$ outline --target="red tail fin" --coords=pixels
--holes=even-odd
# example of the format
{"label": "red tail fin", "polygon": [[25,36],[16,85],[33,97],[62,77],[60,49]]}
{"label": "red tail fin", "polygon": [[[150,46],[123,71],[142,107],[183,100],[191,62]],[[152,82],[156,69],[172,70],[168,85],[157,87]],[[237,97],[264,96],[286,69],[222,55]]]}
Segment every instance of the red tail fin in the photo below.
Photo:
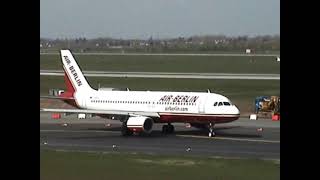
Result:
{"label": "red tail fin", "polygon": [[[77,107],[77,105],[74,99],[73,95],[75,91],[74,87],[73,87],[71,82],[70,79],[69,79],[67,74],[65,73],[64,77],[65,83],[67,90],[59,96],[64,100],[62,101],[66,102],[68,104],[73,105],[71,106]],[[63,99],[64,98],[66,99]]]}
{"label": "red tail fin", "polygon": [[67,76],[66,71],[64,77],[66,88],[67,88],[67,92],[72,93],[72,95],[75,91],[75,90],[69,78],[68,79],[68,74]]}

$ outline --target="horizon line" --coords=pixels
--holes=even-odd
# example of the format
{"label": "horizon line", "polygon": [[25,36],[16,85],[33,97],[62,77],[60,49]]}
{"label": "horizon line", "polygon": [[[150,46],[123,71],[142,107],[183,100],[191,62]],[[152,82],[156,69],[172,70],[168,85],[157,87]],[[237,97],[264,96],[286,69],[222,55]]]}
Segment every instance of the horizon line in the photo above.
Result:
{"label": "horizon line", "polygon": [[183,36],[165,37],[161,38],[152,36],[149,36],[149,38],[132,38],[114,37],[106,37],[108,36],[102,37],[104,36],[96,37],[89,37],[89,38],[84,36],[72,37],[54,37],[56,38],[48,37],[41,37],[40,35],[40,39],[45,39],[54,40],[58,39],[60,40],[67,39],[71,39],[86,38],[87,40],[98,39],[112,39],[131,40],[147,40],[151,38],[154,40],[174,39],[181,38],[201,37],[209,37],[222,36],[228,38],[234,38],[241,37],[254,38],[268,36],[274,37],[279,36],[280,38],[280,33],[278,34],[270,34],[252,35],[233,35],[215,34],[196,35],[187,36]]}

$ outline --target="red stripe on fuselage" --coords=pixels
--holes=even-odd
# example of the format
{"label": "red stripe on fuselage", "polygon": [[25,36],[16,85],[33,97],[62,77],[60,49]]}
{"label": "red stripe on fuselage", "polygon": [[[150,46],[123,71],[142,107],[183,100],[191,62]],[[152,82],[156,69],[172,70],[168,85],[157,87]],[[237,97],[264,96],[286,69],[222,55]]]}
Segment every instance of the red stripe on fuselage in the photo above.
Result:
{"label": "red stripe on fuselage", "polygon": [[199,115],[195,114],[171,114],[165,113],[167,114],[160,114],[160,117],[159,122],[162,123],[184,122],[187,123],[226,123],[234,121],[238,119],[239,119],[239,115],[217,115],[209,114],[207,115],[203,114]]}

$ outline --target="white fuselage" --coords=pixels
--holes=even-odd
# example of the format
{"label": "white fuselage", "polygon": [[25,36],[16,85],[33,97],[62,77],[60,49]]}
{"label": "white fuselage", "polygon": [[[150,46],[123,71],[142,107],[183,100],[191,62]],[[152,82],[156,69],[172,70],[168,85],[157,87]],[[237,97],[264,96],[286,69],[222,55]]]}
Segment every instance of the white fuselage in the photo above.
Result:
{"label": "white fuselage", "polygon": [[75,93],[76,100],[79,107],[86,109],[105,110],[130,111],[137,112],[154,112],[159,113],[160,116],[176,116],[170,121],[178,121],[176,122],[185,121],[175,117],[179,116],[184,118],[186,122],[190,120],[185,116],[194,117],[202,116],[206,122],[212,121],[221,122],[215,120],[224,120],[224,118],[228,118],[228,120],[234,120],[238,119],[240,113],[237,107],[231,103],[229,99],[221,95],[213,93],[180,92],[143,91],[103,91],[91,90],[87,92]]}

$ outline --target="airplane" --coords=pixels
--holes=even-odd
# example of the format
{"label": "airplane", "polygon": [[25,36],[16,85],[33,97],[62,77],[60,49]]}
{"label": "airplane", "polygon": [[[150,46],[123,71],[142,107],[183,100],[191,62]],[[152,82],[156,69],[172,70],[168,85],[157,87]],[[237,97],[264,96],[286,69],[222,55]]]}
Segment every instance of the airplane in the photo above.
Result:
{"label": "airplane", "polygon": [[154,123],[164,123],[162,130],[163,133],[173,133],[175,129],[172,123],[188,123],[193,127],[204,129],[208,131],[208,136],[211,137],[215,136],[214,125],[220,123],[228,123],[239,119],[240,115],[239,109],[226,97],[219,94],[209,92],[178,92],[156,91],[118,91],[98,89],[93,89],[88,83],[76,61],[72,54],[69,50],[60,50],[61,58],[65,74],[64,79],[67,90],[55,98],[60,99],[78,108],[76,109],[58,109],[40,108],[40,111],[62,113],[83,113],[94,114],[101,117],[118,120],[122,121],[121,134],[124,136],[130,136],[134,133],[137,134],[144,133],[149,134],[152,132]]}

